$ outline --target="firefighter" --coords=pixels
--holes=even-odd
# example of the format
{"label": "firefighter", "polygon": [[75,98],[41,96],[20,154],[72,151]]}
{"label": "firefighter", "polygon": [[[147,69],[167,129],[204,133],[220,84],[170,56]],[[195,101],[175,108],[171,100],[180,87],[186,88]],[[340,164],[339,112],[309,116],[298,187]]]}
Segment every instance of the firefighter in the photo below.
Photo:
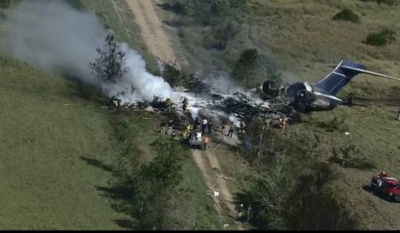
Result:
{"label": "firefighter", "polygon": [[277,96],[283,96],[285,91],[285,87],[281,85],[280,85],[277,90]]}
{"label": "firefighter", "polygon": [[240,128],[239,133],[245,133],[245,125],[244,121],[241,121],[240,124]]}
{"label": "firefighter", "polygon": [[159,132],[163,135],[165,135],[166,131],[166,125],[167,125],[165,121],[164,120],[161,124],[161,132]]}
{"label": "firefighter", "polygon": [[379,179],[385,178],[388,177],[388,173],[385,171],[381,171],[378,177],[379,177]]}
{"label": "firefighter", "polygon": [[188,104],[188,100],[185,96],[183,102],[182,101],[183,107],[182,105],[183,112],[186,112],[187,108],[189,103]]}
{"label": "firefighter", "polygon": [[383,182],[383,179],[387,177],[388,177],[388,173],[385,171],[381,171],[378,177],[377,184],[378,185],[377,188],[378,189],[380,188]]}
{"label": "firefighter", "polygon": [[209,144],[209,139],[207,135],[205,135],[203,139],[204,145],[204,150],[206,150],[207,146],[208,142]]}
{"label": "firefighter", "polygon": [[171,112],[172,102],[170,98],[167,98],[166,101],[167,112]]}
{"label": "firefighter", "polygon": [[256,93],[260,95],[261,93],[262,95],[262,85],[259,83],[257,83],[256,89]]}

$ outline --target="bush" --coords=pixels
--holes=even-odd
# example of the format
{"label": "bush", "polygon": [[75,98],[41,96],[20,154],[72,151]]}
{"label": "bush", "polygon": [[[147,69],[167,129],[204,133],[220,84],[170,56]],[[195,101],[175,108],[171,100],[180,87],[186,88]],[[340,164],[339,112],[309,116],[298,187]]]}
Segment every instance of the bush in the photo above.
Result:
{"label": "bush", "polygon": [[[250,203],[253,208],[253,213],[249,223],[258,229],[273,230],[323,230],[356,229],[358,223],[344,207],[330,183],[338,178],[338,174],[331,167],[329,163],[319,161],[312,155],[318,155],[322,140],[316,136],[312,138],[302,132],[289,132],[285,135],[270,128],[260,122],[251,122],[246,127],[246,134],[247,144],[244,149],[245,157],[250,163],[255,173],[250,182],[252,186],[248,194],[242,193],[237,199],[239,203]],[[356,149],[352,147],[343,149],[342,153],[353,153]]]}
{"label": "bush", "polygon": [[255,80],[255,76],[257,75],[258,67],[258,53],[257,49],[246,49],[240,54],[239,58],[236,62],[235,67],[234,65],[233,75],[237,80],[241,82],[247,86],[251,86],[251,81]]}
{"label": "bush", "polygon": [[0,8],[9,8],[11,4],[11,0],[0,0]]}
{"label": "bush", "polygon": [[395,33],[393,30],[385,28],[386,29],[382,29],[380,32],[376,33],[372,33],[367,36],[365,41],[363,43],[373,46],[380,47],[382,47],[392,43],[392,42],[396,41]]}
{"label": "bush", "polygon": [[346,9],[343,10],[335,15],[333,18],[333,20],[342,20],[349,21],[355,23],[359,23],[360,21],[360,20],[359,16],[350,10]]}
{"label": "bush", "polygon": [[329,162],[335,163],[340,165],[341,167],[346,168],[355,168],[361,170],[368,170],[377,168],[375,163],[364,157],[362,158],[356,157],[360,154],[360,150],[356,146],[352,145],[338,149],[334,149],[333,151],[333,155],[329,160]]}

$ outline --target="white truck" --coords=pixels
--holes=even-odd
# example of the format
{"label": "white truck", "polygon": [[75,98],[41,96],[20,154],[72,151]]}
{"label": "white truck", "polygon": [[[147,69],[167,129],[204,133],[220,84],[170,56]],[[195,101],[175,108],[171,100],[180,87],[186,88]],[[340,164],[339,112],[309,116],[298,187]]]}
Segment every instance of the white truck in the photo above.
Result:
{"label": "white truck", "polygon": [[204,147],[204,143],[201,130],[194,130],[190,136],[189,141],[190,146],[196,148],[196,147],[200,147],[200,149],[203,149]]}

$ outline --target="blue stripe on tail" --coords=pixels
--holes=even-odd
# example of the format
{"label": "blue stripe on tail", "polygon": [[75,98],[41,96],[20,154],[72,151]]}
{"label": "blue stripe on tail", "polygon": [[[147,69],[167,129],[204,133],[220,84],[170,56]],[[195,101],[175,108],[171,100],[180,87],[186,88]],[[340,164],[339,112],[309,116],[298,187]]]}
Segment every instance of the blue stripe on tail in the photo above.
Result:
{"label": "blue stripe on tail", "polygon": [[363,65],[359,64],[349,61],[345,60],[342,60],[336,68],[327,76],[323,79],[313,85],[316,90],[321,92],[325,94],[333,95],[334,96],[344,87],[345,87],[352,78],[361,72],[345,68],[344,66],[352,67],[364,70],[367,68]]}

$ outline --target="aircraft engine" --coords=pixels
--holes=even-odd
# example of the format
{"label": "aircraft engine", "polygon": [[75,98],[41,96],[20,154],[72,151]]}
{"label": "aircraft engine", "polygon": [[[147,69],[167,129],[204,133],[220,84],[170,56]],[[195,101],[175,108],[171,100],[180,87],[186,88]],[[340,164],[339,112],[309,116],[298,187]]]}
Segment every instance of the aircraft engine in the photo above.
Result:
{"label": "aircraft engine", "polygon": [[291,85],[287,88],[287,94],[288,96],[293,98],[296,101],[303,101],[312,96],[312,93],[310,92],[305,84],[300,82],[298,82]]}
{"label": "aircraft engine", "polygon": [[272,87],[272,85],[271,81],[266,81],[263,83],[262,90],[264,93],[269,93],[269,92]]}
{"label": "aircraft engine", "polygon": [[318,99],[313,102],[312,101],[311,107],[315,109],[316,110],[327,110],[332,109],[331,104],[328,100],[320,99]]}

